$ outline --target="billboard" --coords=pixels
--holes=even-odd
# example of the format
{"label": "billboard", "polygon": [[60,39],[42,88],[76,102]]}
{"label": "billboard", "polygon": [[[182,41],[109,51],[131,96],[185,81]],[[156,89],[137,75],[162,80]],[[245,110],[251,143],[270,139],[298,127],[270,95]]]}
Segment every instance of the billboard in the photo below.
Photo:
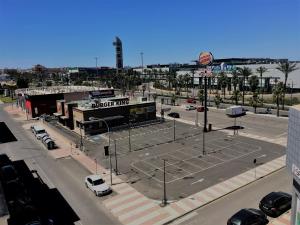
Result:
{"label": "billboard", "polygon": [[199,56],[199,64],[205,66],[210,65],[213,61],[213,56],[211,52],[201,52]]}

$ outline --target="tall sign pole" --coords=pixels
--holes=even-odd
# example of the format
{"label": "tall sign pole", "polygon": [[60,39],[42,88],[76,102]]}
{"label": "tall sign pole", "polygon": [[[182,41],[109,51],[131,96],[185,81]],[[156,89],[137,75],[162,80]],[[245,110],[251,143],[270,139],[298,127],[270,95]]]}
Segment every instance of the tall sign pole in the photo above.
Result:
{"label": "tall sign pole", "polygon": [[199,64],[203,66],[205,66],[204,77],[204,124],[203,131],[205,132],[209,131],[207,129],[207,76],[209,75],[207,72],[208,66],[212,65],[213,61],[213,56],[211,52],[201,52],[199,56]]}

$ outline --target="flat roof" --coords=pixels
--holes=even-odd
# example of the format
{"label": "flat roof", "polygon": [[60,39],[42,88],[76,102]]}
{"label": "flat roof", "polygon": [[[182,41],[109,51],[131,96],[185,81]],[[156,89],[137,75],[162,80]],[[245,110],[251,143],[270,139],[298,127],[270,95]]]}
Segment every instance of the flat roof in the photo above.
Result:
{"label": "flat roof", "polygon": [[[84,100],[86,101],[81,101],[82,105],[81,106],[79,101],[78,104],[78,106],[74,108],[80,110],[80,111],[84,111],[95,110],[109,108],[122,107],[132,105],[137,105],[149,103],[154,103],[154,101],[143,101],[133,100],[129,100],[129,104],[121,105],[115,105],[108,107],[95,107],[93,108],[91,104],[92,104],[92,101],[88,101]],[[110,98],[109,98],[104,101],[100,101],[103,102],[111,102],[110,99]],[[111,99],[115,100],[119,98],[115,97]],[[121,98],[120,98],[121,100],[123,99]]]}
{"label": "flat roof", "polygon": [[63,93],[67,93],[84,92],[92,91],[107,90],[114,90],[111,88],[104,88],[89,86],[51,86],[49,87],[44,87],[30,88],[18,89],[14,92],[17,94],[24,94],[33,96],[34,95],[43,95]]}

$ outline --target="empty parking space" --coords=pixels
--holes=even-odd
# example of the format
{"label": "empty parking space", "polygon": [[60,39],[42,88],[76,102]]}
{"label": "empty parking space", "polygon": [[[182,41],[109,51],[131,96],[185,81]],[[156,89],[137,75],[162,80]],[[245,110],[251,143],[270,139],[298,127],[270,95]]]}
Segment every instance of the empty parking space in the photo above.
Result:
{"label": "empty parking space", "polygon": [[[246,156],[251,153],[256,152],[261,150],[261,147],[256,145],[234,139],[229,139],[225,137],[208,140],[208,141],[205,147],[206,154],[203,154],[203,145],[200,144],[202,139],[198,136],[198,141],[186,139],[177,143],[181,148],[172,150],[172,148],[168,148],[171,150],[168,153],[160,154],[132,163],[132,167],[141,172],[151,177],[158,182],[163,182],[163,179],[158,178],[161,176],[154,176],[149,171],[155,172],[156,171],[163,171],[163,160],[166,159],[166,166],[165,170],[168,175],[167,183],[171,183],[184,178],[189,177],[195,174],[220,165],[233,160]],[[192,142],[193,146],[189,146]],[[183,146],[188,145],[188,147]]]}

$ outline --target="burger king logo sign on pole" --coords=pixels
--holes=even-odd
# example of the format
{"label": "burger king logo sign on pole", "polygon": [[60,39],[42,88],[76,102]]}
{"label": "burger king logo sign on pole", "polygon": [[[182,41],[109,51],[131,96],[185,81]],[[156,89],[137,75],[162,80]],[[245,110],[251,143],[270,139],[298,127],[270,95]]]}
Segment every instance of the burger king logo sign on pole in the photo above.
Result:
{"label": "burger king logo sign on pole", "polygon": [[213,61],[213,56],[211,52],[201,52],[199,56],[199,61],[200,65],[204,65],[205,66],[210,65]]}

